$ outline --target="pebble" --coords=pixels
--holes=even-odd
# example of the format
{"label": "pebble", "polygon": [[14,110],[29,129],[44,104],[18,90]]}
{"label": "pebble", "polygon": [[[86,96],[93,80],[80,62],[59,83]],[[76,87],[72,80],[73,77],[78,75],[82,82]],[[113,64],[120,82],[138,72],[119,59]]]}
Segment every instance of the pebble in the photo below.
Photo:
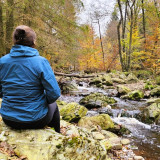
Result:
{"label": "pebble", "polygon": [[125,145],[130,144],[130,140],[128,139],[122,139],[121,141],[122,145]]}
{"label": "pebble", "polygon": [[105,139],[105,136],[102,134],[98,132],[92,132],[92,134],[94,138],[94,139],[101,140]]}
{"label": "pebble", "polygon": [[134,160],[143,160],[145,159],[141,156],[134,156]]}

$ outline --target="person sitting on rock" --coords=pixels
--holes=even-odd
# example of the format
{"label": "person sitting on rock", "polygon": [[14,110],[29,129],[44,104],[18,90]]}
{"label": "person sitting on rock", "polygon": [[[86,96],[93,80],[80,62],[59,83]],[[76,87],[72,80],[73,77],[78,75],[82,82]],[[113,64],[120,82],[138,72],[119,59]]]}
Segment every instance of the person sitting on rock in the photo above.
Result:
{"label": "person sitting on rock", "polygon": [[60,117],[58,108],[55,102],[60,96],[60,89],[56,80],[55,76],[49,63],[44,57],[40,56],[38,51],[39,50],[35,49],[36,33],[30,27],[23,25],[16,27],[13,33],[13,39],[14,45],[11,50],[10,53],[0,58],[0,95],[2,98],[2,103],[0,113],[5,124],[13,128],[18,129],[38,129],[43,128],[46,126],[53,127],[56,132],[60,132]]}

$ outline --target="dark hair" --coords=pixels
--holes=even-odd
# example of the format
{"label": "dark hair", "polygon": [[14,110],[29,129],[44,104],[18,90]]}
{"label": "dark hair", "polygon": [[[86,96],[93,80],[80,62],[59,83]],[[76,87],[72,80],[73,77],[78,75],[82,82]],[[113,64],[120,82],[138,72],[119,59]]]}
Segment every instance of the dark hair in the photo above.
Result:
{"label": "dark hair", "polygon": [[30,27],[23,25],[21,25],[17,27],[16,28],[13,33],[13,39],[14,45],[19,44],[17,45],[22,45],[26,46],[33,47],[35,46],[36,34]]}

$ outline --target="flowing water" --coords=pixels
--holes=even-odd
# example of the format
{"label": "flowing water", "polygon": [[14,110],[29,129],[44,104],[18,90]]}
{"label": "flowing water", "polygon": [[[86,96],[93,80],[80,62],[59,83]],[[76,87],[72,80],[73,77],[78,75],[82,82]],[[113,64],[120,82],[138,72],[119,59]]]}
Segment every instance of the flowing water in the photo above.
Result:
{"label": "flowing water", "polygon": [[[97,111],[93,110],[88,111],[87,115],[91,116],[103,113],[105,113],[109,114],[112,118],[112,120],[116,123],[124,126],[132,132],[128,135],[124,135],[124,137],[126,137],[131,140],[131,142],[130,146],[137,155],[141,155],[142,156],[147,160],[160,160],[160,126],[155,125],[151,125],[145,124],[136,119],[141,112],[140,109],[146,107],[145,100],[139,101],[122,100],[122,99],[115,97],[114,97],[117,101],[117,103],[111,106],[112,109],[105,108],[101,108],[96,110]],[[68,102],[77,102],[77,103],[82,99],[84,95],[88,95],[92,92],[100,92],[106,95],[110,96],[111,90],[106,91],[104,90],[91,87],[83,86],[85,87],[79,87],[79,91],[73,93],[69,95],[62,95],[59,99]]]}

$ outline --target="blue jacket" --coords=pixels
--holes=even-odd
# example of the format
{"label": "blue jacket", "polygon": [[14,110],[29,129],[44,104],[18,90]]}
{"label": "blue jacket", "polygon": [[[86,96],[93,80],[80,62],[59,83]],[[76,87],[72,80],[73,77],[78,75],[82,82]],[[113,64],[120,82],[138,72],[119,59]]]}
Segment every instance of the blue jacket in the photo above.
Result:
{"label": "blue jacket", "polygon": [[11,50],[10,53],[0,58],[0,96],[2,96],[2,105],[0,110],[0,114],[1,114],[3,118],[10,120],[20,122],[18,121],[27,122],[35,121],[40,119],[46,115],[48,111],[48,104],[52,103],[56,101],[60,95],[60,89],[56,80],[53,72],[49,63],[45,58],[40,56],[37,50],[33,48],[21,45],[14,45]]}

